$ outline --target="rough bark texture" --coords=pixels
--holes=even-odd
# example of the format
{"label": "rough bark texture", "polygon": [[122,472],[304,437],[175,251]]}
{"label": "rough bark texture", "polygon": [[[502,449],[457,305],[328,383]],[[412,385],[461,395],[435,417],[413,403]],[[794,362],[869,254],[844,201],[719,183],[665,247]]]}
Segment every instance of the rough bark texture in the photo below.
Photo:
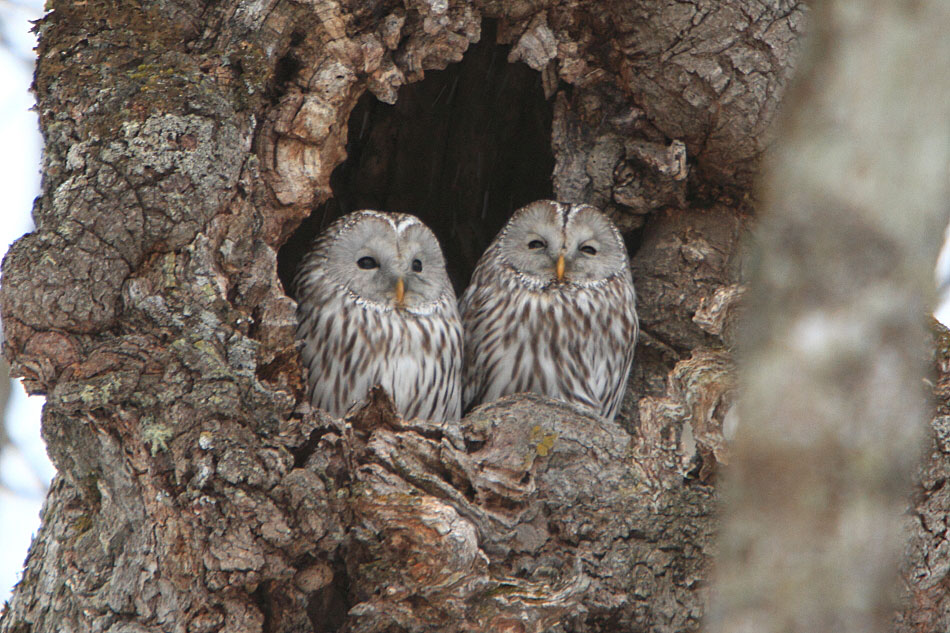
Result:
{"label": "rough bark texture", "polygon": [[[933,269],[946,223],[947,169],[950,164],[950,71],[920,63],[920,50],[941,59],[950,54],[950,5],[943,1],[842,0],[816,5],[810,46],[794,88],[787,95],[787,113],[764,184],[764,208],[750,280],[740,368],[740,425],[723,489],[723,524],[710,631],[800,632],[811,631],[869,632],[893,630],[898,565],[908,533],[905,524],[913,524],[904,591],[911,596],[898,619],[898,631],[946,631],[946,552],[943,521],[948,509],[941,477],[947,466],[941,447],[944,417],[935,418],[935,453],[921,477],[923,488],[916,512],[907,520],[911,476],[919,458],[926,408],[921,381],[926,369],[926,315],[933,296]],[[945,367],[941,367],[938,394],[946,387]],[[942,343],[938,358],[943,365],[946,353]]]}
{"label": "rough bark texture", "polygon": [[896,630],[900,633],[915,631],[941,631],[950,628],[950,593],[946,590],[950,582],[950,544],[947,539],[948,510],[950,501],[946,484],[950,474],[950,331],[935,322],[933,343],[935,380],[933,392],[936,402],[936,409],[929,429],[926,447],[927,455],[916,476],[917,488],[911,510],[905,517],[905,527],[910,536],[906,545],[901,571],[903,602],[897,619]]}
{"label": "rough bark texture", "polygon": [[[58,471],[24,575],[0,621],[3,633],[67,630],[142,633],[149,631],[684,631],[699,627],[713,547],[716,465],[727,458],[721,425],[731,417],[734,380],[730,355],[739,287],[740,248],[752,209],[748,192],[794,60],[804,17],[798,2],[737,0],[558,2],[170,0],[149,3],[53,0],[41,24],[36,93],[46,146],[43,190],[34,212],[37,230],[16,243],[4,260],[1,295],[6,354],[31,391],[48,394],[42,427]],[[550,196],[601,205],[624,227],[631,251],[645,332],[619,423],[594,420],[557,403],[511,398],[475,411],[458,428],[398,421],[382,394],[348,420],[332,420],[302,404],[301,369],[293,339],[294,303],[283,287],[310,235],[350,208],[369,205],[418,213],[444,243],[455,283],[463,286],[478,254],[514,208],[534,198]]]}

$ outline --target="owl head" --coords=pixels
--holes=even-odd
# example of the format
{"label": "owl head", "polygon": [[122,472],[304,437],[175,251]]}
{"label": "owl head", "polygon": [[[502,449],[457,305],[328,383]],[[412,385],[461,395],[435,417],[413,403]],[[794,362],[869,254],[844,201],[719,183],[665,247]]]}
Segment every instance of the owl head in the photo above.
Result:
{"label": "owl head", "polygon": [[342,217],[324,232],[315,244],[312,265],[308,265],[300,272],[316,271],[326,280],[346,290],[360,302],[381,309],[405,310],[412,313],[429,314],[450,293],[449,301],[454,301],[454,294],[446,272],[442,252],[434,233],[413,215],[363,210]]}
{"label": "owl head", "polygon": [[534,202],[518,210],[498,236],[496,246],[502,264],[507,266],[531,286],[544,287],[554,284],[575,285],[589,285],[601,283],[619,274],[630,276],[627,252],[619,231],[606,216],[590,205],[565,203],[544,200]]}

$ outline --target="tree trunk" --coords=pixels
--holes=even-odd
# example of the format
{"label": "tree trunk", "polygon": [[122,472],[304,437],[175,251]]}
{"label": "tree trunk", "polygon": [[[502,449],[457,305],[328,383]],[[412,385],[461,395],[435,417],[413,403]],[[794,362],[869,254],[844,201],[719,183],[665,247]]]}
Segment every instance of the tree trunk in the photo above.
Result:
{"label": "tree trunk", "polygon": [[[805,15],[798,2],[644,0],[581,2],[420,0],[84,2],[55,1],[42,22],[35,88],[46,145],[43,190],[34,213],[37,230],[16,243],[3,263],[2,311],[6,355],[32,392],[47,394],[43,431],[58,471],[21,581],[0,621],[0,631],[189,631],[680,631],[697,629],[705,608],[714,541],[717,467],[728,459],[722,427],[735,419],[732,356],[742,260],[739,246],[755,209],[751,188],[797,53]],[[482,250],[514,209],[542,196],[596,204],[622,226],[631,252],[643,331],[624,406],[616,424],[587,417],[564,405],[530,396],[505,399],[471,412],[459,427],[399,420],[381,392],[347,420],[333,420],[304,404],[302,370],[293,337],[295,304],[284,289],[311,237],[340,214],[366,206],[416,213],[437,232],[460,290]]]}
{"label": "tree trunk", "polygon": [[[926,409],[921,380],[926,374],[926,318],[934,293],[933,270],[947,220],[947,181],[950,151],[950,70],[921,63],[921,50],[939,60],[950,56],[950,4],[942,0],[908,3],[883,0],[821,2],[814,10],[808,54],[786,102],[780,133],[764,182],[764,208],[751,275],[741,370],[740,430],[732,447],[733,461],[723,487],[723,526],[711,631],[801,632],[824,631],[873,633],[894,630],[899,559],[907,537],[906,518],[912,473],[919,459]],[[946,631],[946,586],[934,593],[934,565],[949,559],[919,524],[911,544],[919,576],[905,575],[913,599],[902,610],[899,631]],[[920,525],[946,534],[933,513],[944,496],[919,501]],[[927,497],[935,492],[935,473],[946,469],[946,457],[937,451],[923,478]]]}

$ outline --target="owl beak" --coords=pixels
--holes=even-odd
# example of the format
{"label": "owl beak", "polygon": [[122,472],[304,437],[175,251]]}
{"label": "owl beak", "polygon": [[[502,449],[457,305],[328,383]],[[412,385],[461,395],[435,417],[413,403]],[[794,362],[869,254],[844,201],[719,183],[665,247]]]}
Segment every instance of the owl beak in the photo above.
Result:
{"label": "owl beak", "polygon": [[405,290],[405,286],[403,278],[398,278],[396,282],[395,291],[396,304],[400,306],[404,303]]}
{"label": "owl beak", "polygon": [[558,282],[562,282],[564,280],[565,268],[565,262],[564,255],[560,254],[557,260],[556,267],[556,273]]}

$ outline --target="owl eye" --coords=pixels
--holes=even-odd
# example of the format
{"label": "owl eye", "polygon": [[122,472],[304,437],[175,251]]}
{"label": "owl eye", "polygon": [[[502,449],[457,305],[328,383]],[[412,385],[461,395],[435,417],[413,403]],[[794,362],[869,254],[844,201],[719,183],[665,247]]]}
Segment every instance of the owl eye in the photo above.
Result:
{"label": "owl eye", "polygon": [[379,267],[379,262],[374,258],[369,256],[365,256],[358,259],[357,264],[359,268],[366,270],[377,268]]}
{"label": "owl eye", "polygon": [[582,252],[589,255],[597,255],[597,250],[594,246],[588,245],[583,245],[578,249]]}
{"label": "owl eye", "polygon": [[414,259],[411,264],[411,267],[414,272],[418,273],[423,270],[423,265],[420,259]]}
{"label": "owl eye", "polygon": [[541,240],[535,239],[528,242],[528,248],[533,250],[536,249],[543,248],[546,246],[545,242]]}

